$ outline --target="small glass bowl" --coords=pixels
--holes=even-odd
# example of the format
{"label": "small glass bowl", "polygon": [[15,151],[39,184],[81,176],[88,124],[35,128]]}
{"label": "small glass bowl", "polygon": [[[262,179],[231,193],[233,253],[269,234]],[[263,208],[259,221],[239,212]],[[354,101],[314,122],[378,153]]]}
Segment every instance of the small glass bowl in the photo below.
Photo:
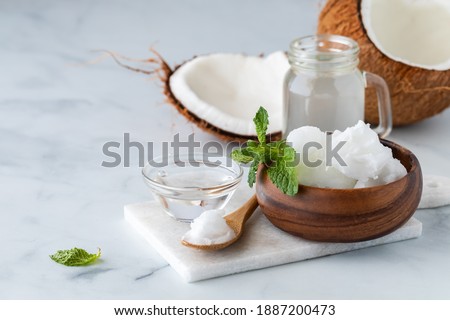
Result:
{"label": "small glass bowl", "polygon": [[166,156],[155,158],[144,167],[142,171],[145,182],[161,205],[166,213],[178,221],[189,222],[201,215],[205,210],[220,209],[224,207],[229,200],[242,179],[243,171],[239,164],[227,157],[221,156],[211,156],[210,154],[194,153],[192,154],[173,154]]}

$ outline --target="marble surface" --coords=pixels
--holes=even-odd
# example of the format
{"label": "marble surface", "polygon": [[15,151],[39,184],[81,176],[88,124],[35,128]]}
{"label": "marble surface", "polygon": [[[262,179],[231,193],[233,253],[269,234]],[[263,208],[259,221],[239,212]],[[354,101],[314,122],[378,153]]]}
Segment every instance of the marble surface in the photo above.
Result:
{"label": "marble surface", "polygon": [[[193,282],[281,265],[375,246],[413,239],[419,237],[422,232],[422,223],[413,217],[397,230],[383,237],[367,241],[352,243],[329,243],[310,241],[289,234],[273,226],[258,207],[245,226],[245,231],[237,243],[223,250],[213,251],[194,250],[183,246],[180,242],[184,234],[190,230],[189,224],[177,222],[165,213],[159,203],[155,201],[148,201],[139,203],[126,205],[124,209],[125,220],[162,256],[185,282]],[[247,199],[255,192],[249,189]],[[236,203],[242,206],[242,200]],[[225,209],[228,213],[233,211]]]}
{"label": "marble surface", "polygon": [[[184,283],[159,255],[123,219],[123,205],[152,199],[141,179],[136,153],[130,167],[104,168],[102,146],[107,141],[122,141],[125,131],[136,141],[170,141],[176,132],[185,137],[193,132],[199,141],[215,140],[212,136],[201,132],[165,104],[158,85],[148,77],[124,70],[108,59],[92,64],[85,63],[99,57],[92,49],[110,49],[137,58],[149,57],[148,47],[154,45],[172,65],[196,54],[214,52],[245,52],[251,54],[285,49],[292,38],[314,32],[319,8],[317,1],[308,0],[264,1],[208,1],[204,0],[176,1],[73,1],[19,0],[0,2],[0,196],[2,206],[0,213],[0,298],[39,299],[267,299],[288,298],[293,299],[450,298],[450,207],[419,211],[415,216],[423,222],[423,235],[418,239],[189,284]],[[394,130],[391,139],[413,150],[420,160],[424,173],[450,176],[450,109],[442,114],[419,124]],[[103,256],[99,263],[85,268],[69,268],[54,263],[48,256],[57,250],[79,246],[91,251],[102,248]]]}

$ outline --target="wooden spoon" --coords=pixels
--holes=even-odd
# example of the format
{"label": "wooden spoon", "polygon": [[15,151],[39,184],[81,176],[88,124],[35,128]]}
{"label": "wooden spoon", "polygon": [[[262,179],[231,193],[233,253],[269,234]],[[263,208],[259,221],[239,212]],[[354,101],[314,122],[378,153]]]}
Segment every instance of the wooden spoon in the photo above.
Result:
{"label": "wooden spoon", "polygon": [[242,234],[244,229],[244,225],[253,213],[258,206],[257,198],[255,194],[243,205],[235,211],[225,216],[224,218],[226,222],[229,226],[235,233],[235,237],[227,242],[208,245],[204,245],[194,244],[184,240],[180,241],[183,245],[188,247],[203,250],[219,250],[229,246],[238,240]]}

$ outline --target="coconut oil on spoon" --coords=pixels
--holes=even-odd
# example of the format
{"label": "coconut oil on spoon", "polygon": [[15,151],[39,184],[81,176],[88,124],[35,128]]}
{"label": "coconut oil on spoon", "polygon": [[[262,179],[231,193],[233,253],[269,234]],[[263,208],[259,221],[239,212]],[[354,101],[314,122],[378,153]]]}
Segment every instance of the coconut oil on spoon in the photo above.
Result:
{"label": "coconut oil on spoon", "polygon": [[235,243],[240,238],[244,231],[244,227],[246,222],[254,212],[258,206],[256,195],[253,195],[245,204],[233,212],[223,217],[224,210],[209,211],[204,213],[191,224],[191,230],[184,235],[182,239],[182,244],[188,247],[201,250],[206,250],[211,251],[223,249]]}

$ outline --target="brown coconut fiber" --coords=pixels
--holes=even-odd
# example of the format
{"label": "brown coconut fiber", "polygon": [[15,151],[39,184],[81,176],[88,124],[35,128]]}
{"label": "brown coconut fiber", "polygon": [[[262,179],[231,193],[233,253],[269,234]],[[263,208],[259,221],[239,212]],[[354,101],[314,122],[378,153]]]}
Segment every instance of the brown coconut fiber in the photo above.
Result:
{"label": "brown coconut fiber", "polygon": [[[428,70],[411,66],[392,60],[379,51],[367,36],[362,21],[360,11],[360,0],[328,0],[321,13],[319,19],[318,34],[336,34],[349,37],[357,41],[360,47],[360,66],[361,70],[369,71],[383,77],[388,84],[391,96],[394,125],[399,126],[414,123],[440,113],[450,105],[450,70],[440,71]],[[368,89],[366,95],[366,108],[365,117],[367,121],[373,124],[378,124],[378,111],[376,95],[374,89]]]}
{"label": "brown coconut fiber", "polygon": [[[228,141],[243,143],[249,140],[257,140],[256,134],[253,136],[241,135],[221,129],[211,124],[192,112],[178,100],[171,90],[170,83],[170,78],[179,67],[197,57],[195,56],[172,69],[162,56],[155,50],[151,48],[150,50],[156,57],[142,60],[128,58],[116,53],[109,51],[103,51],[114,59],[116,63],[123,67],[133,71],[149,75],[156,75],[158,80],[162,83],[163,93],[166,99],[165,102],[171,105],[182,115],[189,121],[197,125],[201,129],[223,140]],[[151,70],[145,70],[138,68],[132,67],[121,62],[121,60],[136,62],[141,62],[151,66]],[[266,141],[275,141],[281,139],[281,131],[267,134]]]}

